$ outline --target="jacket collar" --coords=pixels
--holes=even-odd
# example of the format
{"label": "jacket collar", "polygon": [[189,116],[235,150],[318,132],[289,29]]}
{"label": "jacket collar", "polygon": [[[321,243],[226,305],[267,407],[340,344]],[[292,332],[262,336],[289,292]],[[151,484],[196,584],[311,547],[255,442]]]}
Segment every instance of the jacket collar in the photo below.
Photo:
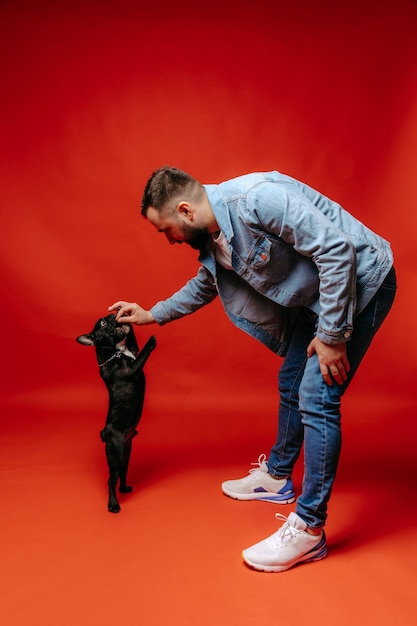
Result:
{"label": "jacket collar", "polygon": [[209,184],[207,185],[203,185],[207,193],[208,199],[214,214],[217,222],[227,241],[230,242],[234,235],[227,204],[221,193],[220,186],[213,184]]}

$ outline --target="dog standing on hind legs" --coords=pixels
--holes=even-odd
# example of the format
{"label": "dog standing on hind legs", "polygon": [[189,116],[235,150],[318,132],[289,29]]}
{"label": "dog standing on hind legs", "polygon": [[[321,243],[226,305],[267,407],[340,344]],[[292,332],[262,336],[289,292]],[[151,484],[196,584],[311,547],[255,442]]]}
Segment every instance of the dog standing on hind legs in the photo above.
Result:
{"label": "dog standing on hind legs", "polygon": [[128,493],[133,489],[127,485],[127,474],[131,452],[133,437],[137,435],[136,428],[141,418],[144,400],[146,383],[143,370],[145,363],[156,346],[155,336],[150,337],[142,350],[139,349],[131,324],[118,324],[115,314],[111,314],[98,320],[90,333],[81,335],[76,339],[81,345],[95,347],[100,374],[107,388],[109,399],[108,410],[105,428],[99,433],[104,443],[109,473],[108,486],[109,490],[108,511],[116,514],[121,510],[116,494],[117,483],[119,482],[119,492]]}

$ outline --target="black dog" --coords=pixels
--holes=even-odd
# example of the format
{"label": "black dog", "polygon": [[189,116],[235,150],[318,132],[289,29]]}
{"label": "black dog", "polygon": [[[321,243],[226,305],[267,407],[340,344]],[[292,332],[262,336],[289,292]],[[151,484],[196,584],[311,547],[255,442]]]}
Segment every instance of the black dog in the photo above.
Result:
{"label": "black dog", "polygon": [[134,332],[130,324],[119,324],[116,320],[116,316],[112,314],[97,321],[92,332],[79,336],[76,341],[85,346],[95,346],[100,374],[106,385],[109,396],[109,402],[106,425],[100,434],[102,440],[106,445],[106,454],[109,471],[109,493],[108,510],[113,513],[117,513],[121,510],[116,495],[116,486],[119,479],[119,491],[123,493],[132,492],[132,487],[127,486],[126,481],[133,437],[138,434],[136,428],[141,417],[145,392],[145,376],[142,370],[150,354],[156,346],[156,337],[150,337],[143,349],[139,350]]}

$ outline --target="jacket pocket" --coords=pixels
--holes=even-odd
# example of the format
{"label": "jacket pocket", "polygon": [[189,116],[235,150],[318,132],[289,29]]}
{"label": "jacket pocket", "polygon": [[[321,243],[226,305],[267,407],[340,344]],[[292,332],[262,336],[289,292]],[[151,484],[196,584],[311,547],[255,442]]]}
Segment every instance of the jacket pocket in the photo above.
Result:
{"label": "jacket pocket", "polygon": [[296,254],[292,246],[280,239],[276,239],[272,240],[266,237],[259,237],[255,243],[252,249],[247,262],[247,267],[256,272],[261,272],[265,280],[274,280],[278,282],[285,280],[295,263],[296,258]]}
{"label": "jacket pocket", "polygon": [[253,269],[258,269],[263,267],[267,265],[270,261],[271,257],[271,247],[272,245],[270,240],[266,238],[262,238],[257,240],[249,256],[248,261],[248,265],[252,265]]}

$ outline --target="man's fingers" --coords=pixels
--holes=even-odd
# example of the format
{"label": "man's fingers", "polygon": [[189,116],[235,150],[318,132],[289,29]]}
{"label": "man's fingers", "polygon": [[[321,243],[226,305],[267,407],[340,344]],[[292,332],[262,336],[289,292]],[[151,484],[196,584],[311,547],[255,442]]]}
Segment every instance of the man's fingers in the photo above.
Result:
{"label": "man's fingers", "polygon": [[327,385],[332,386],[334,381],[341,385],[347,380],[350,369],[350,365],[346,353],[346,344],[325,344],[316,337],[310,343],[307,348],[307,357],[310,358],[316,352],[320,367],[320,371]]}
{"label": "man's fingers", "polygon": [[134,305],[125,301],[117,301],[112,305],[108,307],[108,311],[117,311],[116,316],[116,320],[119,321],[129,322],[133,321],[130,318],[132,317],[134,310]]}
{"label": "man's fingers", "polygon": [[133,322],[134,310],[130,307],[121,307],[118,311],[116,315],[116,319],[117,321],[128,322],[128,323]]}
{"label": "man's fingers", "polygon": [[328,368],[332,378],[340,385],[342,385],[347,379],[347,373],[344,365],[342,364],[337,365],[339,366],[334,366],[334,365]]}
{"label": "man's fingers", "polygon": [[322,376],[325,381],[327,385],[332,386],[334,380],[341,386],[347,379],[347,373],[344,366],[341,363],[338,367],[334,365],[330,366],[323,364],[321,364],[320,368]]}
{"label": "man's fingers", "polygon": [[324,380],[328,386],[332,386],[333,384],[332,376],[330,375],[330,371],[328,367],[324,365],[321,365],[320,368],[321,373]]}

